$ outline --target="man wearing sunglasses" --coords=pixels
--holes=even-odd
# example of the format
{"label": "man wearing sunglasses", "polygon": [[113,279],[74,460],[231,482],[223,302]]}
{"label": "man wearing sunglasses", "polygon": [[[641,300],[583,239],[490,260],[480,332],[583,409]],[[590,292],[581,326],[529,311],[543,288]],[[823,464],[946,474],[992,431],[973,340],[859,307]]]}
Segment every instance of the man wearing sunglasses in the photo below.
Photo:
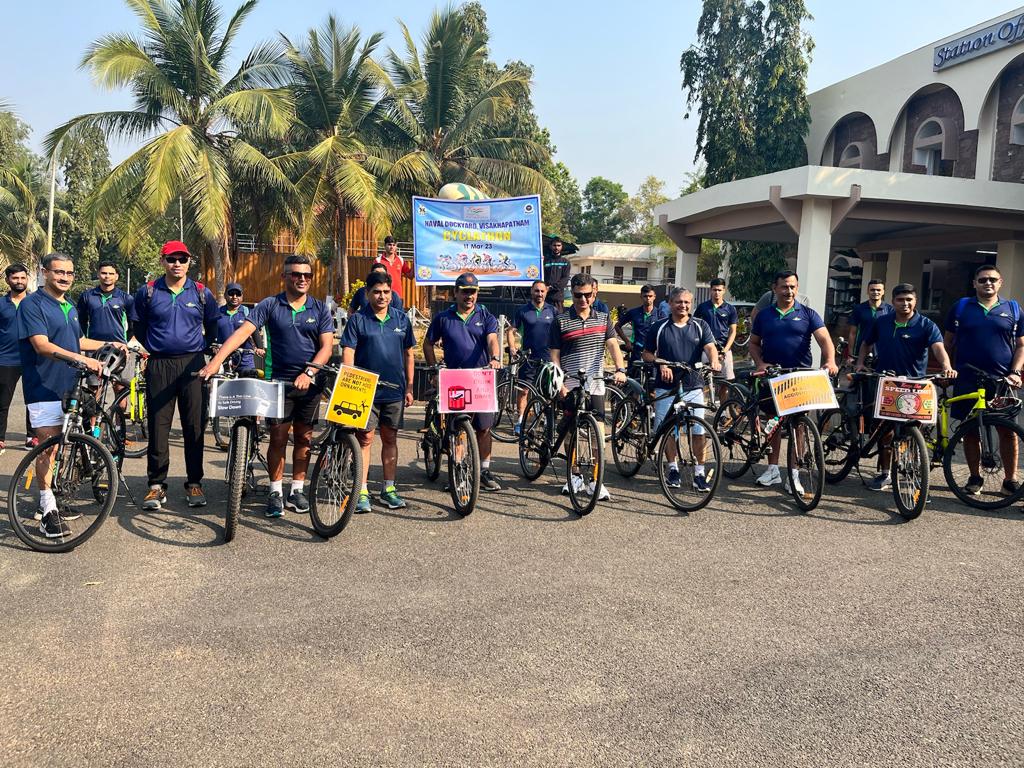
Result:
{"label": "man wearing sunglasses", "polygon": [[[958,375],[953,392],[954,396],[977,390],[981,385],[972,366],[993,376],[1004,377],[1013,388],[1021,386],[1021,374],[1024,367],[1024,329],[1021,322],[1020,307],[1016,300],[1000,298],[1003,277],[995,265],[982,265],[975,270],[973,284],[975,295],[962,298],[951,307],[946,319],[944,339],[946,347],[953,356]],[[1019,447],[1013,434],[1000,430],[999,436],[1004,475],[1001,491],[1009,496],[1020,488],[1016,475]],[[964,439],[964,454],[971,473],[964,490],[973,495],[980,495],[984,487],[984,480],[980,470],[980,446],[976,432]],[[951,405],[951,415],[958,420],[964,419],[974,405],[969,401]],[[989,391],[986,396],[993,397],[997,394]]]}
{"label": "man wearing sunglasses", "polygon": [[[251,310],[243,304],[243,290],[240,283],[235,282],[227,285],[225,293],[225,305],[220,308],[220,315],[218,323],[217,342],[223,344],[248,318]],[[256,331],[243,343],[238,372],[242,375],[254,375],[256,368],[256,356],[264,356],[262,336],[260,332]]]}
{"label": "man wearing sunglasses", "polygon": [[168,438],[176,404],[183,436],[186,471],[186,496],[189,507],[206,506],[206,499],[201,486],[204,473],[203,384],[195,375],[204,365],[204,349],[216,338],[219,313],[216,301],[210,289],[186,276],[192,256],[183,242],[170,240],[161,248],[161,261],[165,275],[139,287],[129,311],[136,338],[150,354],[145,373],[148,397],[148,431],[147,470],[149,489],[141,507],[148,510],[160,509],[166,501],[166,480],[170,464]]}
{"label": "man wearing sunglasses", "polygon": [[[265,516],[273,518],[281,517],[286,507],[302,515],[310,510],[304,487],[310,456],[312,430],[317,421],[323,389],[323,379],[309,363],[326,364],[331,356],[334,339],[333,320],[325,304],[309,294],[313,273],[312,261],[306,256],[292,255],[285,258],[282,275],[286,290],[260,302],[241,325],[223,344],[215,356],[199,373],[206,380],[218,371],[223,362],[257,330],[266,327],[272,356],[271,379],[290,383],[285,398],[284,417],[270,420],[270,443],[267,456],[270,478],[270,493]],[[294,432],[291,488],[286,501],[283,496],[283,480],[289,431]]]}
{"label": "man wearing sunglasses", "polygon": [[[448,309],[435,315],[429,326],[422,345],[427,366],[436,364],[435,346],[440,343],[444,352],[444,361],[447,368],[469,369],[489,367],[501,368],[497,320],[486,308],[477,304],[479,282],[475,274],[466,271],[457,278],[455,286],[456,303]],[[472,417],[481,458],[481,488],[490,491],[497,491],[502,489],[491,471],[492,440],[490,430],[494,422],[494,414],[477,413]]]}

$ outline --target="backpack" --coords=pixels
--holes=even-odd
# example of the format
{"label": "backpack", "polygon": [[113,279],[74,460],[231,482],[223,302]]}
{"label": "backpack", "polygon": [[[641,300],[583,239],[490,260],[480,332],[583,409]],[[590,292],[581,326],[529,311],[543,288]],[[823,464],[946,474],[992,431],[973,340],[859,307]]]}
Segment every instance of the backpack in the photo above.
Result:
{"label": "backpack", "polygon": [[[976,299],[972,297],[964,297],[958,300],[955,306],[953,328],[958,328],[959,322],[963,312],[968,304]],[[1008,302],[1012,310],[1013,324],[1012,335],[1016,338],[1020,317],[1020,308],[1019,303],[1012,299]]]}
{"label": "backpack", "polygon": [[[204,309],[206,304],[205,292],[206,288],[204,284],[198,281],[194,281],[199,297],[200,304]],[[155,288],[155,280],[147,282],[147,308],[153,297]]]}

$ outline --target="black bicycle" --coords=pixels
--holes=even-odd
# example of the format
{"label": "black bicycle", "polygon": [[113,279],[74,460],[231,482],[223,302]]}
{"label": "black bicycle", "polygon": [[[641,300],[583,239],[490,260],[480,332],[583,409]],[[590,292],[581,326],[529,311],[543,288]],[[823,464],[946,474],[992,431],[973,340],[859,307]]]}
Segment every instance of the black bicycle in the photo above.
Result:
{"label": "black bicycle", "polygon": [[[585,369],[565,377],[577,380],[578,386],[570,390],[561,405],[558,398],[548,400],[537,393],[528,400],[521,423],[518,445],[520,466],[525,478],[532,481],[538,478],[555,457],[566,460],[566,487],[573,510],[580,516],[588,515],[595,507],[603,485],[604,469],[604,443],[587,388],[590,378]],[[565,453],[558,452],[565,443]]]}
{"label": "black bicycle", "polygon": [[525,388],[528,398],[537,392],[532,382],[527,380],[518,380],[520,371],[525,367],[528,371],[539,361],[532,361],[522,349],[516,353],[511,354],[508,365],[498,370],[496,376],[496,390],[498,407],[491,433],[495,440],[504,443],[512,443],[517,441],[518,437],[515,430],[519,423],[518,400],[518,391]]}
{"label": "black bicycle", "polygon": [[[420,447],[428,480],[433,481],[439,476],[442,456],[448,455],[448,489],[456,513],[463,517],[472,513],[479,495],[481,463],[478,444],[472,422],[472,414],[462,413],[440,413],[438,393],[435,389],[426,402]],[[424,369],[436,374],[444,365],[434,365]]]}

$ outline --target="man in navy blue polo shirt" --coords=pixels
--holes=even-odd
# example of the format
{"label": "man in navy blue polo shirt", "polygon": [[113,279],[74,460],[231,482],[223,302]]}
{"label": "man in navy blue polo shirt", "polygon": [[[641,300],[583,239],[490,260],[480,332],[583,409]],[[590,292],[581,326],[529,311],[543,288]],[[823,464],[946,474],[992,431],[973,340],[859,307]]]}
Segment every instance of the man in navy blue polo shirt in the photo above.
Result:
{"label": "man in navy blue polo shirt", "polygon": [[[0,298],[0,455],[6,450],[6,436],[9,408],[17,385],[22,376],[22,367],[20,358],[17,313],[19,305],[28,294],[28,269],[23,263],[13,263],[5,268],[5,279],[9,287],[9,292]],[[33,448],[37,441],[33,436],[28,413],[26,408],[26,449]]]}
{"label": "man in navy blue polo shirt", "polygon": [[[910,283],[903,283],[894,287],[892,296],[894,311],[879,316],[869,329],[865,338],[861,339],[856,365],[858,371],[865,370],[865,356],[874,349],[876,356],[875,370],[879,372],[890,371],[898,376],[921,377],[926,375],[929,351],[934,355],[945,377],[952,378],[957,376],[957,371],[953,370],[938,327],[931,320],[916,312],[917,291]],[[871,490],[882,491],[891,489],[890,473],[881,472],[867,484]],[[888,467],[890,462],[889,448],[890,434],[880,450],[879,468]],[[869,392],[868,399],[873,401],[874,395]]]}
{"label": "man in navy blue polo shirt", "polygon": [[201,486],[204,473],[203,384],[195,375],[204,365],[204,350],[216,337],[219,310],[211,290],[187,277],[191,256],[185,244],[179,241],[169,241],[161,248],[161,261],[165,275],[137,289],[129,314],[137,339],[150,354],[145,374],[147,387],[149,440],[147,452],[147,470],[149,489],[141,507],[148,510],[160,509],[166,501],[166,480],[170,464],[168,438],[176,404],[178,409],[183,438],[187,480],[186,495],[189,507],[204,506],[207,502]]}
{"label": "man in navy blue polo shirt", "polygon": [[[101,369],[100,361],[79,354],[82,349],[93,351],[101,348],[105,342],[82,338],[77,309],[65,296],[74,282],[74,264],[71,258],[54,252],[42,261],[44,284],[42,288],[24,299],[19,306],[17,314],[20,360],[24,370],[23,385],[26,404],[36,435],[42,443],[61,433],[64,419],[62,397],[74,387],[79,374],[62,360],[72,359],[85,364],[97,374]],[[36,458],[36,477],[40,491],[39,508],[40,531],[48,538],[58,538],[69,534],[70,530],[65,521],[60,518],[55,498],[50,486],[50,473],[56,444]]]}
{"label": "man in navy blue polo shirt", "polygon": [[[371,271],[366,280],[367,284],[357,290],[354,295],[349,305],[348,310],[350,316],[355,314],[369,305],[370,301],[369,297],[367,293],[370,276],[377,272],[384,272],[390,274],[389,270],[387,265],[377,260],[371,267]],[[400,312],[404,311],[403,301],[400,295],[393,290],[391,293],[391,308],[396,311]]]}
{"label": "man in navy blue polo shirt", "polygon": [[77,309],[84,335],[88,338],[93,339],[126,343],[131,336],[129,328],[129,314],[134,298],[117,286],[119,275],[116,265],[111,261],[105,260],[100,262],[97,268],[98,285],[83,292],[78,300]]}
{"label": "man in navy blue polo shirt", "polygon": [[[946,318],[945,345],[953,353],[955,366],[959,374],[953,392],[953,396],[977,390],[981,385],[971,365],[993,376],[1004,377],[1012,387],[1021,387],[1021,373],[1024,366],[1024,326],[1018,301],[1000,298],[999,292],[1002,286],[1001,272],[994,265],[983,265],[974,272],[975,295],[959,299],[951,308]],[[1020,489],[1016,476],[1019,447],[1014,434],[999,429],[1000,452],[1004,475],[1002,491],[1008,495]],[[980,470],[980,446],[976,431],[964,439],[964,455],[971,473],[964,490],[973,495],[979,495],[985,485]],[[951,405],[951,415],[956,419],[965,419],[973,404],[964,402]],[[988,391],[986,397],[993,397],[996,393]]]}
{"label": "man in navy blue polo shirt", "polygon": [[[652,285],[645,285],[640,289],[641,304],[620,315],[614,326],[615,333],[625,342],[629,364],[643,359],[643,353],[648,330],[659,321],[668,317],[655,304],[656,294]],[[629,325],[631,330],[628,336],[623,329],[624,325]]]}
{"label": "man in navy blue polo shirt", "polygon": [[855,306],[850,318],[848,354],[850,358],[857,359],[860,348],[877,319],[893,313],[894,309],[892,305],[884,301],[885,286],[883,281],[879,279],[870,279],[867,288],[867,300]]}
{"label": "man in navy blue polo shirt", "polygon": [[[734,380],[734,371],[732,347],[735,341],[738,323],[738,313],[734,306],[725,301],[726,283],[724,279],[717,277],[709,281],[710,299],[700,304],[694,311],[693,316],[704,321],[709,325],[717,346],[720,351],[719,358],[721,365],[722,378],[726,380]],[[719,384],[717,393],[720,400],[726,399],[727,389],[724,384]]]}
{"label": "man in navy blue polo shirt", "polygon": [[[243,289],[240,283],[235,282],[227,284],[225,292],[225,305],[219,308],[217,342],[223,344],[248,318],[251,310],[243,304]],[[262,356],[264,352],[261,333],[256,331],[243,344],[241,348],[241,357],[239,363],[239,373],[243,375],[254,375],[256,367],[256,355]]]}
{"label": "man in navy blue polo shirt", "polygon": [[[749,344],[749,352],[758,372],[764,372],[769,364],[785,368],[806,368],[812,365],[810,341],[813,337],[822,352],[823,366],[833,377],[838,371],[835,361],[835,348],[820,316],[817,312],[797,301],[799,285],[796,272],[786,270],[776,273],[773,283],[774,302],[758,313],[753,322]],[[757,480],[758,485],[769,486],[783,482],[778,465],[782,431],[777,428],[771,438],[771,450],[768,469]],[[774,414],[774,407],[769,393],[763,404],[764,409]],[[791,478],[799,492],[800,488],[796,469],[793,469]]]}
{"label": "man in navy blue polo shirt", "polygon": [[[475,274],[468,272],[458,276],[455,285],[455,305],[435,315],[429,326],[423,342],[423,352],[427,365],[436,365],[435,345],[441,343],[446,367],[464,369],[491,367],[496,369],[501,367],[497,319],[485,308],[477,305],[479,283]],[[473,419],[481,460],[481,487],[489,491],[496,491],[502,488],[490,470],[492,447],[490,430],[494,422],[494,414],[475,413]]]}
{"label": "man in navy blue polo shirt", "polygon": [[[541,364],[550,360],[548,345],[551,324],[558,314],[553,306],[546,302],[547,286],[543,280],[535,280],[531,287],[531,301],[518,308],[507,331],[507,341],[511,354],[516,354],[519,348],[516,338],[517,333],[528,359],[519,369],[517,376],[519,382],[534,382]],[[517,390],[517,406],[520,422],[526,405],[527,390],[520,386]],[[518,421],[514,428],[518,435],[519,425]]]}
{"label": "man in navy blue polo shirt", "polygon": [[[256,330],[266,327],[272,356],[271,379],[288,382],[283,419],[271,419],[270,443],[267,456],[270,479],[270,489],[266,517],[282,517],[285,507],[299,513],[308,513],[309,505],[303,490],[310,456],[312,430],[317,421],[324,385],[323,378],[309,363],[326,364],[331,356],[334,339],[333,320],[325,304],[309,294],[313,273],[312,261],[305,255],[292,255],[285,258],[282,275],[286,289],[277,295],[263,299],[199,374],[205,379],[214,375],[227,357],[242,345]],[[294,433],[291,489],[286,501],[283,496],[283,478],[286,460],[286,450],[290,431]]]}
{"label": "man in navy blue polo shirt", "polygon": [[397,434],[403,423],[404,409],[413,403],[414,346],[415,342],[411,323],[406,315],[394,307],[390,273],[385,270],[369,274],[366,286],[370,304],[351,316],[340,340],[343,364],[377,372],[380,377],[366,430],[356,432],[363,452],[363,472],[356,512],[371,511],[371,501],[367,482],[374,431],[379,424],[381,439],[381,457],[383,480],[380,501],[390,509],[404,508],[406,504],[396,491],[396,474],[398,458]]}

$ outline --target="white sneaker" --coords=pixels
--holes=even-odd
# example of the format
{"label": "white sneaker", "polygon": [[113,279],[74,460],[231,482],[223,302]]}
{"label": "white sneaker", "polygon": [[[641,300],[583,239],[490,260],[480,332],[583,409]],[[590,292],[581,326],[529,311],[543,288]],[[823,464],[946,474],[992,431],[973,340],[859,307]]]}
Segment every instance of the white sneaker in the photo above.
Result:
{"label": "white sneaker", "polygon": [[768,487],[781,483],[782,481],[779,468],[777,465],[769,465],[767,470],[755,480],[757,484],[764,487]]}
{"label": "white sneaker", "polygon": [[[574,492],[579,493],[584,489],[584,481],[581,475],[573,475],[572,479]],[[561,491],[561,495],[568,495],[569,491],[568,487],[568,483],[565,483]]]}
{"label": "white sneaker", "polygon": [[[598,493],[598,501],[606,501],[611,499],[610,494],[605,486],[602,484]],[[587,495],[594,495],[595,483],[590,483],[587,489]]]}
{"label": "white sneaker", "polygon": [[791,488],[795,489],[795,493],[800,496],[806,495],[799,477],[799,470],[791,470],[791,475],[789,481],[783,481],[784,489],[789,493]]}

